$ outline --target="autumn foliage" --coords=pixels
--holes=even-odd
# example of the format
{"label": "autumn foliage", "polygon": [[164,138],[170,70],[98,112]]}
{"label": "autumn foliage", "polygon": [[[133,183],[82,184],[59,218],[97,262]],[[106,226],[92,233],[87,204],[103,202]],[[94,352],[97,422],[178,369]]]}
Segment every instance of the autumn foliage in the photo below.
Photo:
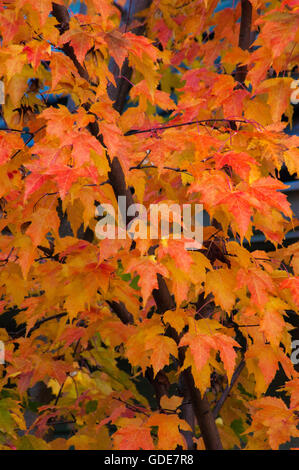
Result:
{"label": "autumn foliage", "polygon": [[[80,13],[73,13],[70,0],[8,0],[0,3],[0,69],[5,91],[0,136],[0,338],[5,346],[5,364],[0,366],[0,449],[274,449],[298,436],[299,376],[291,360],[292,318],[299,313],[299,243],[285,245],[285,235],[297,225],[277,174],[284,164],[291,173],[299,173],[299,138],[283,132],[292,119],[291,72],[299,60],[299,9],[297,0],[243,0],[217,11],[217,0],[171,0],[135,1],[85,0]],[[113,204],[117,213],[117,197],[126,195],[128,204],[202,204],[209,217],[201,250],[186,251],[183,239],[98,239],[94,233],[97,222],[94,209],[101,203]],[[254,231],[262,232],[272,249],[254,251],[249,242]]]}

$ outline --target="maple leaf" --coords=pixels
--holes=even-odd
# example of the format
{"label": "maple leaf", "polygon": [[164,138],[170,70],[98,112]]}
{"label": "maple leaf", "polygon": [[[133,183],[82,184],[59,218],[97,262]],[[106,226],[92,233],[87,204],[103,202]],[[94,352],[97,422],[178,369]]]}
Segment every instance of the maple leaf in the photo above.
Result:
{"label": "maple leaf", "polygon": [[164,366],[169,364],[169,354],[177,358],[177,346],[174,340],[170,338],[163,336],[159,335],[148,339],[145,344],[147,349],[152,350],[151,354],[151,362],[154,372],[155,376]]}
{"label": "maple leaf", "polygon": [[124,450],[154,450],[154,447],[150,431],[142,422],[139,418],[131,419],[129,424],[117,430],[113,435],[113,440],[115,445],[117,449]]}
{"label": "maple leaf", "polygon": [[72,327],[74,328],[69,328],[63,331],[59,338],[60,341],[64,341],[65,343],[65,347],[67,347],[73,343],[78,341],[84,336],[85,332],[84,328]]}
{"label": "maple leaf", "polygon": [[[15,12],[13,10],[9,10],[3,11],[2,9],[1,14],[0,22],[1,26],[1,32],[5,31],[5,37],[3,37],[3,45],[5,45],[9,44],[17,33],[18,33],[19,29],[23,24],[23,22],[21,18],[16,18]],[[3,8],[1,5],[1,9]]]}
{"label": "maple leaf", "polygon": [[177,266],[185,272],[189,272],[191,266],[193,262],[192,257],[185,247],[186,240],[171,240],[163,239],[161,244],[158,248],[157,258],[159,262],[166,256],[168,255],[173,258],[177,260]]}
{"label": "maple leaf", "polygon": [[250,293],[252,297],[253,302],[258,306],[264,306],[268,299],[269,293],[274,291],[274,284],[270,276],[265,272],[259,270],[255,268],[251,268],[245,271],[243,268],[238,271],[236,281],[237,279],[237,289],[242,287],[247,286]]}
{"label": "maple leaf", "polygon": [[71,76],[77,76],[78,74],[77,70],[74,65],[70,58],[69,58],[63,54],[55,53],[52,58],[51,63],[51,71],[52,91],[55,90],[59,82],[66,82],[68,77],[71,82]]}
{"label": "maple leaf", "polygon": [[155,26],[155,30],[159,36],[162,46],[163,44],[164,49],[168,41],[171,37],[172,35],[172,31],[171,29],[167,27],[167,25],[163,19],[162,18],[156,22]]}
{"label": "maple leaf", "polygon": [[294,301],[297,306],[299,306],[299,278],[297,277],[291,277],[289,278],[284,280],[280,285],[281,288],[284,289],[286,288],[290,290],[292,294]]}
{"label": "maple leaf", "polygon": [[146,99],[151,103],[159,106],[163,109],[175,109],[175,105],[174,101],[170,98],[168,94],[159,90],[155,90],[154,95],[152,94],[146,81],[147,80],[142,80],[132,88],[130,92],[131,98],[135,99],[139,96],[139,104],[140,108],[146,110],[147,106]]}
{"label": "maple leaf", "polygon": [[54,230],[57,234],[60,223],[57,213],[49,209],[40,208],[32,214],[31,223],[29,227],[25,233],[30,236],[34,246],[36,246],[40,244],[47,233]]}
{"label": "maple leaf", "polygon": [[[159,335],[163,335],[164,329],[160,321],[154,319],[142,321],[142,326],[137,330],[134,328],[126,344],[126,355],[128,359],[132,365],[139,365],[144,371],[150,363],[150,358],[153,351],[151,348],[151,343],[155,341],[155,338]],[[164,359],[168,362],[168,355],[166,358],[164,352]],[[147,342],[149,342],[149,348],[147,348]]]}
{"label": "maple leaf", "polygon": [[66,195],[70,189],[73,183],[77,181],[78,177],[82,175],[82,171],[80,171],[80,168],[72,168],[68,166],[62,166],[54,165],[47,170],[47,175],[53,175],[53,178],[57,185],[61,199],[64,199]]}
{"label": "maple leaf", "polygon": [[51,0],[17,0],[17,6],[16,4],[17,9],[23,8],[25,5],[26,7],[29,5],[35,10],[38,12],[40,20],[41,26],[43,26],[52,10],[52,4]]}
{"label": "maple leaf", "polygon": [[11,157],[14,151],[23,149],[24,145],[23,141],[22,140],[19,136],[18,134],[7,134],[5,135],[0,135],[0,163],[1,165],[8,161]]}
{"label": "maple leaf", "polygon": [[290,408],[297,409],[299,405],[299,378],[297,378],[289,382],[282,388],[287,391],[291,396]]}
{"label": "maple leaf", "polygon": [[284,189],[285,185],[279,181],[269,177],[266,178],[262,178],[258,180],[251,184],[250,188],[253,195],[258,200],[267,204],[271,207],[275,207],[289,217],[292,217],[292,211],[290,207],[290,204],[287,200],[286,195],[277,191]]}
{"label": "maple leaf", "polygon": [[89,34],[82,30],[71,29],[65,32],[60,38],[60,44],[62,45],[68,43],[73,47],[74,51],[79,62],[83,65],[86,54],[93,44],[93,41]]}
{"label": "maple leaf", "polygon": [[6,89],[9,96],[14,106],[17,106],[24,95],[28,88],[28,81],[27,77],[20,74],[14,74],[10,80],[8,84]]}
{"label": "maple leaf", "polygon": [[136,272],[140,277],[138,282],[140,286],[143,299],[143,304],[146,304],[153,290],[154,289],[158,288],[157,273],[167,277],[168,275],[168,270],[161,264],[152,259],[149,257],[140,260],[133,260],[127,265],[126,270],[132,273]]}
{"label": "maple leaf", "polygon": [[177,333],[181,333],[181,332],[185,326],[187,321],[187,316],[184,309],[178,309],[174,311],[170,310],[166,311],[163,316],[163,319],[165,323],[169,323],[172,327],[176,329]]}
{"label": "maple leaf", "polygon": [[48,60],[51,52],[51,48],[50,44],[45,43],[41,43],[37,41],[31,41],[33,42],[29,43],[24,47],[23,52],[26,52],[29,61],[32,65],[34,69],[35,70],[36,70],[42,60]]}
{"label": "maple leaf", "polygon": [[179,346],[184,346],[189,345],[190,351],[193,358],[194,364],[198,372],[204,369],[210,359],[211,350],[218,351],[220,352],[220,356],[228,376],[228,380],[230,381],[234,370],[236,355],[236,353],[233,348],[241,346],[232,338],[216,331],[221,325],[216,321],[208,319],[204,319],[195,322],[189,319],[189,329],[190,331],[185,334],[180,341]]}
{"label": "maple leaf", "polygon": [[104,28],[106,27],[108,18],[112,16],[117,15],[119,16],[119,11],[113,4],[108,1],[96,0],[91,0],[94,5],[97,11],[100,13],[103,20]]}
{"label": "maple leaf", "polygon": [[287,78],[279,78],[278,80],[274,79],[265,80],[258,89],[259,94],[268,91],[268,99],[267,101],[270,107],[273,120],[273,122],[279,122],[283,113],[287,114],[287,110],[290,106],[290,89],[291,79]]}
{"label": "maple leaf", "polygon": [[186,449],[186,443],[181,433],[181,430],[190,431],[191,429],[188,423],[180,418],[176,415],[172,415],[158,414],[157,413],[152,415],[149,419],[147,423],[148,426],[158,426],[158,449],[168,450],[175,449],[179,445]]}
{"label": "maple leaf", "polygon": [[65,130],[71,128],[74,123],[76,116],[70,113],[67,107],[60,105],[58,109],[53,107],[46,109],[40,114],[40,118],[43,118],[47,120],[47,133],[61,138],[62,142],[65,137]]}
{"label": "maple leaf", "polygon": [[128,48],[130,44],[125,35],[124,35],[119,31],[115,30],[110,32],[105,35],[105,39],[113,57],[115,61],[119,67],[120,70],[128,53]]}
{"label": "maple leaf", "polygon": [[[296,419],[292,411],[288,409],[284,402],[281,399],[273,397],[266,397],[250,402],[250,406],[253,411],[253,421],[250,427],[245,433],[256,431],[262,427],[266,435],[268,435],[269,441],[271,448],[277,450],[281,444],[288,441],[291,436],[295,437],[299,435],[299,433],[296,427]],[[282,429],[279,424],[279,423],[283,422],[284,424]]]}
{"label": "maple leaf", "polygon": [[15,246],[19,248],[18,253],[18,262],[21,267],[24,278],[26,279],[30,269],[32,266],[35,256],[36,252],[31,240],[29,237],[22,237],[20,236],[15,239]]}
{"label": "maple leaf", "polygon": [[270,341],[274,346],[278,346],[280,342],[282,336],[282,332],[285,326],[284,320],[281,314],[277,311],[271,309],[271,310],[266,309],[260,325],[262,331],[264,332],[266,339]]}
{"label": "maple leaf", "polygon": [[215,298],[215,302],[219,305],[226,311],[230,311],[233,307],[235,302],[236,296],[234,293],[235,285],[235,279],[232,275],[229,270],[223,269],[211,271],[207,273],[205,288],[206,286],[206,294],[213,293]]}
{"label": "maple leaf", "polygon": [[226,164],[230,167],[245,180],[248,177],[251,167],[258,165],[255,159],[250,155],[244,152],[235,152],[231,151],[224,154],[215,154],[215,168],[218,169],[223,168]]}
{"label": "maple leaf", "polygon": [[220,195],[216,202],[219,204],[223,204],[227,206],[229,212],[231,212],[234,216],[242,238],[244,237],[248,229],[251,219],[253,215],[253,208],[260,208],[260,203],[256,197],[252,197],[248,192],[237,190],[229,192],[224,196]]}
{"label": "maple leaf", "polygon": [[266,344],[260,340],[251,345],[246,353],[246,365],[250,373],[254,374],[256,383],[256,392],[259,396],[262,393],[266,392],[267,388],[272,381],[279,367],[278,363],[280,362],[287,376],[291,377],[293,372],[292,365],[288,359],[279,348]]}
{"label": "maple leaf", "polygon": [[214,339],[212,336],[200,334],[194,336],[194,335],[188,333],[184,335],[179,344],[179,346],[184,346],[189,345],[191,353],[194,359],[197,368],[200,370],[205,366],[209,359],[210,355],[210,350],[216,348],[216,344]]}
{"label": "maple leaf", "polygon": [[228,381],[230,383],[233,374],[237,355],[233,347],[241,347],[233,338],[222,334],[218,333],[213,337],[219,350],[221,359],[224,365],[224,367],[227,373]]}

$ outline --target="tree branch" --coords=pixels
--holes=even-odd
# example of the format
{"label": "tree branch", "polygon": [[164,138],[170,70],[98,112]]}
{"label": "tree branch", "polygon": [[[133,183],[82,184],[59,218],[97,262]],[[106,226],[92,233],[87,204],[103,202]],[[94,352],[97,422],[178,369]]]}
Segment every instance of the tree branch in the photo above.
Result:
{"label": "tree branch", "polygon": [[134,319],[132,315],[126,308],[123,302],[109,301],[107,301],[110,307],[122,322],[124,324],[132,324],[134,323]]}
{"label": "tree branch", "polygon": [[[185,374],[186,382],[188,389],[186,393],[187,400],[191,397],[193,409],[198,421],[205,445],[207,450],[218,450],[222,448],[218,430],[206,397],[201,397],[200,392],[196,389],[190,369]],[[127,204],[134,200],[127,187],[123,171],[120,162],[116,156],[110,164],[110,171],[109,176],[116,198],[120,195],[127,195]],[[157,307],[159,313],[163,313],[167,310],[174,308],[174,301],[162,276],[158,274],[158,289],[154,290],[153,294]],[[131,86],[127,79],[129,79],[132,72],[129,67],[124,64],[126,70],[122,70],[121,74],[124,78],[117,83],[116,96],[114,107],[121,114],[123,110],[126,96]],[[59,8],[54,7],[53,3],[53,13],[56,18],[61,24],[61,32],[67,27],[66,22],[68,22],[68,14],[62,11],[64,7],[59,5]],[[135,1],[132,10],[132,18],[139,11],[150,4],[150,0]],[[89,130],[93,130],[92,134],[100,140],[98,133],[98,125],[94,126],[89,126]],[[75,62],[70,49],[65,52],[73,61],[76,66],[79,73],[78,65]],[[143,33],[143,26],[141,26],[139,34]],[[171,334],[176,335],[175,329]]]}
{"label": "tree branch", "polygon": [[200,428],[201,434],[203,438],[204,443],[207,450],[222,450],[223,448],[213,414],[211,411],[209,402],[207,398],[206,394],[202,397],[200,392],[195,386],[193,377],[190,368],[183,372],[186,383],[191,396],[191,401],[193,405],[193,409]]}
{"label": "tree branch", "polygon": [[252,124],[256,125],[257,123],[255,121],[251,121],[246,119],[239,118],[241,119],[218,118],[220,119],[214,118],[215,119],[211,118],[212,119],[208,119],[192,121],[170,125],[164,125],[156,127],[154,127],[146,129],[133,129],[128,131],[123,135],[128,136],[129,136],[137,134],[147,133],[151,132],[151,133],[166,129],[177,128],[196,124],[203,125],[210,122],[221,122],[226,123],[224,122],[231,124],[231,122],[236,123],[243,123]]}
{"label": "tree branch", "polygon": [[[65,6],[54,3],[52,3],[52,13],[59,23],[58,28],[61,35],[69,29],[69,25],[70,17],[67,9]],[[62,49],[65,54],[70,57],[76,67],[78,72],[81,77],[89,81],[89,76],[87,70],[79,63],[72,47],[71,47],[69,43],[63,45]]]}
{"label": "tree branch", "polygon": [[[123,110],[125,104],[126,98],[131,87],[132,86],[128,80],[132,74],[132,68],[130,68],[128,64],[128,60],[125,61],[120,71],[119,68],[113,60],[111,67],[116,83],[116,88],[112,85],[108,87],[108,92],[110,97],[114,102],[114,108],[121,114]],[[122,17],[122,24],[126,25],[129,20],[126,16],[130,16],[130,20],[133,20],[137,13],[145,9],[150,5],[152,0],[131,0],[129,8],[130,12],[124,11]],[[132,32],[137,35],[143,34],[145,27],[142,23],[143,19],[139,17],[139,20],[141,23],[139,27],[133,29]]]}
{"label": "tree branch", "polygon": [[[245,50],[249,50],[251,43],[251,35],[252,13],[252,6],[249,0],[241,0],[241,22],[240,27],[239,42],[238,44],[241,49]],[[245,81],[247,73],[247,68],[246,64],[241,66],[238,66],[236,72],[235,76],[235,80],[241,84],[243,84]]]}

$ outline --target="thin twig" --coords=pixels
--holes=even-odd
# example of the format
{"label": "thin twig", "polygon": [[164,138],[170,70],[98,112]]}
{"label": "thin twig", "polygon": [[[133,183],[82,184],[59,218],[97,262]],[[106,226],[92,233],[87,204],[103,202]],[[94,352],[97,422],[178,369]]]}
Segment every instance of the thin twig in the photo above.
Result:
{"label": "thin twig", "polygon": [[137,406],[136,406],[125,401],[120,398],[114,397],[113,398],[113,399],[118,401],[124,404],[125,404],[126,407],[132,411],[141,413],[147,416],[148,417],[150,416],[147,412]]}
{"label": "thin twig", "polygon": [[[33,133],[29,133],[31,134],[31,137],[25,141],[25,146],[27,146],[32,140],[37,133],[43,129],[46,128],[46,125],[44,125],[41,127]],[[24,149],[20,149],[18,150],[12,155],[11,159],[13,159]]]}
{"label": "thin twig", "polygon": [[[56,314],[41,320],[37,321],[34,326],[30,329],[27,336],[29,337],[31,334],[43,324],[54,319],[59,319],[67,315],[66,311],[62,313]],[[23,329],[26,330],[26,327]]]}
{"label": "thin twig", "polygon": [[162,130],[181,127],[197,124],[201,125],[205,125],[205,123],[210,122],[223,122],[230,123],[230,121],[242,123],[253,124],[253,122],[249,120],[243,119],[219,119],[216,118],[212,119],[208,119],[192,121],[182,123],[178,124],[166,125],[159,126],[146,129],[133,129],[128,131],[123,135],[128,136],[129,136],[137,134],[146,133],[151,132],[149,133],[156,132]]}
{"label": "thin twig", "polygon": [[[130,172],[132,170],[138,170],[154,168],[156,169],[159,167],[155,165],[146,165],[140,166],[140,164],[136,165],[138,166],[133,166],[129,168]],[[192,176],[193,175],[186,170],[187,169],[174,168],[166,166],[163,166],[163,169],[168,170],[174,171],[175,172],[184,173],[190,176]]]}
{"label": "thin twig", "polygon": [[224,403],[232,389],[235,383],[240,375],[242,371],[245,366],[245,360],[242,360],[236,369],[233,375],[230,383],[225,389],[217,403],[214,408],[212,412],[213,413],[213,417],[216,419]]}
{"label": "thin twig", "polygon": [[65,379],[60,388],[55,400],[54,405],[55,406],[57,406],[59,398],[61,397],[62,391],[66,381],[66,379]]}

